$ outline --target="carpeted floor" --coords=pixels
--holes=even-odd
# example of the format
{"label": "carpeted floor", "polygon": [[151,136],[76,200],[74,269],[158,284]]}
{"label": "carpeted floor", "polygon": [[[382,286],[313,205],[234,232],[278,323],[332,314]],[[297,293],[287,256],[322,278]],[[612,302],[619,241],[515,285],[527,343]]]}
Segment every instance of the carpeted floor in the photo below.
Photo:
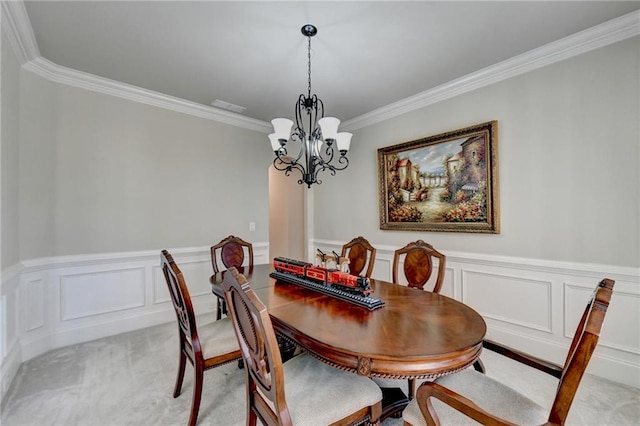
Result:
{"label": "carpeted floor", "polygon": [[[177,366],[177,331],[174,322],[159,326],[55,350],[23,364],[3,401],[0,422],[3,426],[24,425],[89,425],[93,426],[148,425],[185,425],[189,416],[193,381],[191,367],[187,366],[182,395],[174,400],[172,393]],[[619,385],[587,374],[583,380],[568,419],[568,425],[640,425],[640,390]],[[244,372],[233,363],[206,372],[198,425],[243,425],[245,421]],[[514,387],[544,406],[550,406],[557,380],[485,350],[482,356],[489,375]],[[402,419],[387,419],[382,426],[402,426]]]}

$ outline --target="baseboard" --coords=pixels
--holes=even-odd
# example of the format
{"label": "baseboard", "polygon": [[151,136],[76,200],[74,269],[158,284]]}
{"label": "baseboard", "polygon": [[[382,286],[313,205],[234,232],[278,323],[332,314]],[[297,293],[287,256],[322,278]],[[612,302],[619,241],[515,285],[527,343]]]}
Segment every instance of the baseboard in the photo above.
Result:
{"label": "baseboard", "polygon": [[[554,362],[559,365],[562,365],[567,354],[568,346],[548,339],[533,338],[520,333],[515,333],[511,331],[495,327],[490,327],[489,334],[491,339],[515,348],[528,348],[526,352],[537,357]],[[611,381],[640,389],[640,366],[636,363],[625,360],[619,357],[609,356],[600,348],[596,348],[587,368],[586,373],[610,380]]]}
{"label": "baseboard", "polygon": [[[50,333],[42,333],[36,336],[28,336],[21,342],[22,350],[22,360],[26,361],[54,349],[87,342],[111,336],[142,329],[170,322],[175,321],[175,314],[169,310],[142,313],[104,322],[91,322],[86,324],[55,330]],[[211,311],[211,316],[216,315]]]}
{"label": "baseboard", "polygon": [[21,348],[18,341],[14,340],[8,349],[7,353],[2,361],[1,368],[1,382],[0,386],[1,390],[1,400],[3,400],[9,389],[20,367],[22,360]]}

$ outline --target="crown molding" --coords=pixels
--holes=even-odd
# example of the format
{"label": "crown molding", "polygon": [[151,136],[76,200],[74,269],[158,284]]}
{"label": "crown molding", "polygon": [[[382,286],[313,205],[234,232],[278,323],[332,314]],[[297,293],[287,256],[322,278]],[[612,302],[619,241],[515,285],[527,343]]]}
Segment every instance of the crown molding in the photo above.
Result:
{"label": "crown molding", "polygon": [[58,65],[42,57],[30,61],[22,67],[49,80],[63,84],[118,97],[141,103],[232,125],[248,129],[267,133],[271,131],[269,123],[227,111],[222,110],[142,88]]}
{"label": "crown molding", "polygon": [[602,47],[639,35],[640,31],[640,9],[599,25],[553,42],[493,65],[420,93],[343,122],[341,128],[348,131],[354,130],[386,120],[507,79],[590,51]]}
{"label": "crown molding", "polygon": [[23,65],[33,59],[41,56],[35,38],[23,1],[1,1],[2,27],[6,36],[7,36],[20,64]]}
{"label": "crown molding", "polygon": [[20,64],[26,69],[48,80],[113,96],[190,115],[265,133],[269,133],[272,129],[269,123],[237,114],[138,87],[58,65],[44,58],[40,54],[24,3],[20,1],[2,1],[2,27],[10,42]]}
{"label": "crown molding", "polygon": [[[386,120],[504,80],[640,34],[640,10],[638,10],[522,54],[420,93],[343,122],[341,128],[345,130],[354,130]],[[21,64],[27,69],[49,80],[162,108],[269,134],[271,128],[269,123],[171,96],[61,66],[41,57],[23,1],[2,1],[2,26]]]}

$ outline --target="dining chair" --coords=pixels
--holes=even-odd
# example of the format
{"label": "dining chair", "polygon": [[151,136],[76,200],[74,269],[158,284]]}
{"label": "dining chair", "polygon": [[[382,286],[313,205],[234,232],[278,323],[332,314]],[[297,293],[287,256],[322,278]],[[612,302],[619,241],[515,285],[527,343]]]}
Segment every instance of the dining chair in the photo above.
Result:
{"label": "dining chair", "polygon": [[324,425],[379,424],[382,395],[380,388],[369,378],[340,370],[325,364],[306,354],[298,355],[283,364],[269,313],[265,306],[251,288],[244,275],[240,274],[235,268],[231,268],[232,277],[223,283],[226,301],[246,366],[247,426],[255,426],[258,419],[265,425],[282,425],[311,426]]}
{"label": "dining chair", "polygon": [[362,271],[366,269],[364,276],[371,279],[371,277],[375,261],[376,250],[363,236],[359,236],[346,243],[342,248],[341,257],[347,257],[349,260],[349,273],[355,275],[360,275]]}
{"label": "dining chair", "polygon": [[[252,244],[238,237],[231,235],[222,240],[218,243],[210,248],[212,266],[214,275],[233,266],[237,268],[243,266],[246,256],[250,272],[253,269],[254,261],[253,249]],[[217,302],[216,319],[219,320],[223,314],[227,315],[227,309],[224,299],[217,298]],[[223,264],[219,265],[219,260]]]}
{"label": "dining chair", "polygon": [[550,411],[545,409],[516,390],[472,369],[438,379],[434,382],[425,382],[417,390],[416,398],[408,404],[403,413],[404,424],[416,426],[423,425],[459,425],[474,424],[509,425],[516,424],[539,425],[564,425],[578,387],[598,341],[601,329],[613,291],[614,281],[605,278],[598,284],[589,301],[579,322],[563,366],[547,362],[491,341],[485,341],[483,346],[487,349],[556,377],[559,381]]}
{"label": "dining chair", "polygon": [[188,424],[192,426],[196,424],[200,405],[204,371],[214,368],[241,358],[241,354],[238,343],[233,330],[231,319],[227,318],[207,324],[199,328],[197,326],[191,298],[181,271],[167,250],[162,250],[161,257],[162,268],[178,322],[179,346],[179,363],[176,381],[173,394],[174,399],[180,395],[185,371],[186,361],[190,362],[194,370],[194,387],[192,399],[191,411]]}
{"label": "dining chair", "polygon": [[[424,287],[431,277],[434,269],[434,261],[437,261],[437,277],[431,291],[434,293],[440,293],[444,279],[446,260],[445,255],[439,252],[431,245],[421,240],[416,240],[399,249],[395,250],[392,271],[392,279],[393,283],[400,284],[400,263],[403,262],[403,273],[408,287],[424,290]],[[408,379],[408,398],[413,400],[416,384],[415,379]]]}
{"label": "dining chair", "polygon": [[408,244],[394,252],[394,258],[392,270],[392,282],[400,284],[399,275],[400,262],[403,258],[403,270],[405,278],[409,287],[416,288],[423,290],[425,285],[429,280],[432,274],[434,267],[434,260],[438,260],[438,273],[437,278],[431,291],[438,294],[443,284],[444,279],[446,259],[445,255],[439,252],[430,245],[422,240],[418,240]]}

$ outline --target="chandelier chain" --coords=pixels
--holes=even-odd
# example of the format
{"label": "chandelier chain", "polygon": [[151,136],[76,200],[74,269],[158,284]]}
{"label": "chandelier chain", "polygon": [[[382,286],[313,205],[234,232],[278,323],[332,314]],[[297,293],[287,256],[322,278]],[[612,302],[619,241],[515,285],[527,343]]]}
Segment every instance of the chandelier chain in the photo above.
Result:
{"label": "chandelier chain", "polygon": [[308,36],[308,87],[308,97],[311,97],[311,36]]}

